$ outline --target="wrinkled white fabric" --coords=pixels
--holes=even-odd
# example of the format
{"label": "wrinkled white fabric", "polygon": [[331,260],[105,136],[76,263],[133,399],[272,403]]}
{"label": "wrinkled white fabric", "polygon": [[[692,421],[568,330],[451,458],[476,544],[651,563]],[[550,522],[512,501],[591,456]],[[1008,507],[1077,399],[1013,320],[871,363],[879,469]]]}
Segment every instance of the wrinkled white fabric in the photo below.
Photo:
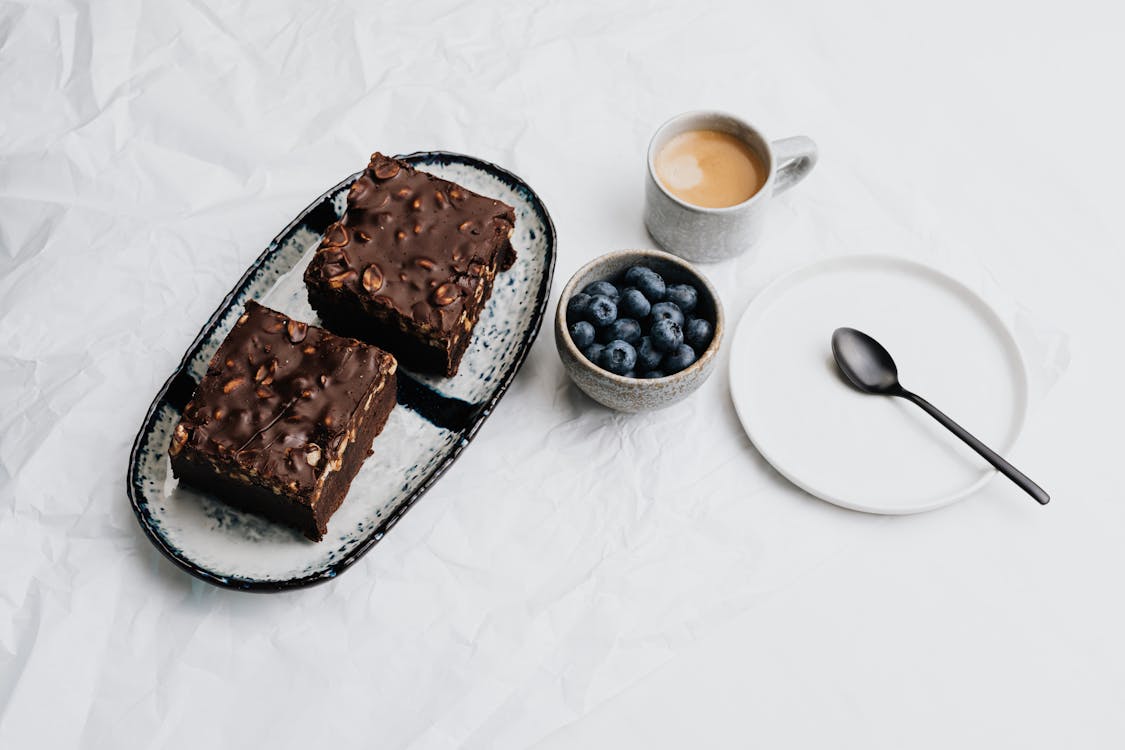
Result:
{"label": "wrinkled white fabric", "polygon": [[[327,747],[478,748],[561,747],[1119,747],[1125,740],[1125,678],[1120,437],[1125,258],[1115,224],[1122,200],[1121,11],[1105,4],[744,2],[244,3],[43,0],[0,4],[0,747]],[[125,496],[126,454],[150,400],[214,308],[269,239],[315,196],[363,164],[371,151],[458,150],[495,162],[527,179],[551,210],[560,235],[555,294],[578,265],[609,249],[650,245],[641,224],[644,153],[650,133],[668,116],[697,107],[739,112],[774,137],[805,133],[819,142],[822,160],[807,181],[777,201],[757,252],[707,268],[733,322],[756,292],[780,273],[815,259],[857,251],[899,254],[954,271],[1000,309],[1017,334],[1034,380],[1034,409],[1013,457],[1056,498],[1041,510],[1002,480],[947,511],[893,520],[841,511],[790,488],[749,445],[732,412],[725,365],[688,401],[659,413],[624,417],[594,406],[565,379],[547,324],[508,394],[458,463],[364,560],[327,586],[260,597],[211,588],[174,568],[143,538]]]}

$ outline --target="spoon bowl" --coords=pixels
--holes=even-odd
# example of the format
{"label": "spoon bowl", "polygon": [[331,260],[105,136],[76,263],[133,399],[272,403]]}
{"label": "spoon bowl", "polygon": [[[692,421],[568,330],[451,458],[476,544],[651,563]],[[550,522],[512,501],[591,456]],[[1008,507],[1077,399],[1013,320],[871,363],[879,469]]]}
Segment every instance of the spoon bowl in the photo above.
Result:
{"label": "spoon bowl", "polygon": [[889,352],[873,338],[864,333],[852,328],[839,328],[833,333],[831,342],[833,354],[838,367],[847,379],[858,389],[866,393],[890,395],[901,389],[898,379],[897,368]]}

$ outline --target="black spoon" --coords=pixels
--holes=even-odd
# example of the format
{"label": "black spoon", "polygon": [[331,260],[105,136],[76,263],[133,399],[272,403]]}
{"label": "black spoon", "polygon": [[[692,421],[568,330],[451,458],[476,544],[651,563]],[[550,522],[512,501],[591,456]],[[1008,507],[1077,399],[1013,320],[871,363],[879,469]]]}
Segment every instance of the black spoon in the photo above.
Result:
{"label": "black spoon", "polygon": [[899,382],[897,368],[891,356],[886,349],[870,336],[852,328],[838,328],[832,335],[832,350],[837,365],[849,381],[859,390],[866,393],[901,397],[915,403],[972,448],[998,470],[1014,482],[1043,506],[1049,502],[1049,495],[1039,486],[979,440],[923,398],[903,388]]}

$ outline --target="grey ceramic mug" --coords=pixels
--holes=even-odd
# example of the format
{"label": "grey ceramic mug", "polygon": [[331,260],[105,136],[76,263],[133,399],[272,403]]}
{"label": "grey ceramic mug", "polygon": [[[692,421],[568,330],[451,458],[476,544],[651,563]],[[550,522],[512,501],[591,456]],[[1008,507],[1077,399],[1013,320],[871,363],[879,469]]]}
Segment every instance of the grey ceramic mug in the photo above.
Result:
{"label": "grey ceramic mug", "polygon": [[[697,111],[679,115],[664,123],[654,134],[648,149],[644,220],[650,235],[663,248],[689,260],[707,262],[728,259],[749,250],[760,236],[768,205],[773,197],[789,189],[806,177],[817,161],[817,147],[809,137],[795,136],[771,142],[749,123],[726,113],[710,111]],[[736,136],[754,150],[766,166],[768,177],[762,188],[747,200],[729,207],[710,208],[693,205],[674,196],[661,183],[655,173],[655,156],[670,139],[686,131],[700,129],[715,130]]]}

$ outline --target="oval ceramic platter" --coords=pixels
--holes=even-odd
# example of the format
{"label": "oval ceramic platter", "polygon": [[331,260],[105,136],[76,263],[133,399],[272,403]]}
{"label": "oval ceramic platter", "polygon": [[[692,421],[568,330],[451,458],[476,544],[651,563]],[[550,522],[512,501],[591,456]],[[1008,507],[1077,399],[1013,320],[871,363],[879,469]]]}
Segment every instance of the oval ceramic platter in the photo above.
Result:
{"label": "oval ceramic platter", "polygon": [[517,219],[512,241],[518,257],[514,266],[499,275],[457,375],[450,379],[416,375],[399,370],[398,408],[394,409],[343,503],[330,522],[326,537],[317,544],[286,528],[229,507],[213,497],[180,485],[172,476],[167,451],[170,434],[210,360],[248,300],[256,300],[297,319],[319,323],[307,300],[301,276],[328,226],[344,213],[347,190],[358,174],[344,180],[313,202],[261,254],[210,318],[150,407],[131,451],[127,481],[132,506],[146,535],[163,554],[192,575],[219,586],[252,591],[276,591],[324,582],[340,574],[379,541],[462,452],[505,391],[525,359],[539,329],[548,299],[555,260],[555,231],[548,212],[536,194],[518,177],[492,164],[467,156],[445,152],[421,152],[399,157],[423,170],[514,206]]}

